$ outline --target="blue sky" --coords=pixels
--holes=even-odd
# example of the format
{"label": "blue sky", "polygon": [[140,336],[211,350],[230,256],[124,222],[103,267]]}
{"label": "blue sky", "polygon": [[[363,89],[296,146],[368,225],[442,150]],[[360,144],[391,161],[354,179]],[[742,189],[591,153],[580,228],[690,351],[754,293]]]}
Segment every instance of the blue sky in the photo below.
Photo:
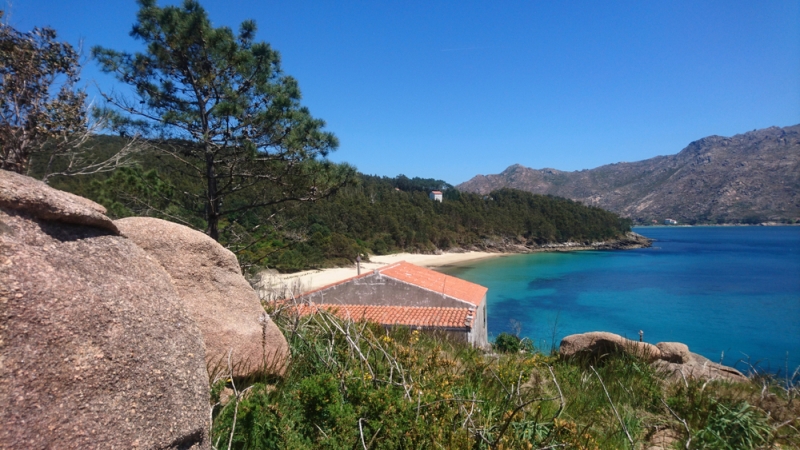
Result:
{"label": "blue sky", "polygon": [[[281,52],[284,71],[298,79],[306,105],[338,136],[342,144],[330,159],[349,162],[368,174],[431,177],[458,184],[477,174],[497,173],[515,162],[529,167],[579,170],[622,161],[634,161],[678,152],[691,141],[713,134],[728,136],[768,126],[787,126],[800,123],[800,1],[570,1],[481,2],[463,1],[344,2],[295,0],[289,2],[232,0],[202,2],[214,24],[235,28],[249,17],[257,21],[259,37]],[[128,36],[138,8],[133,0],[15,0],[5,4],[9,24],[26,31],[35,26],[52,26],[62,39],[75,44],[82,40],[86,55],[94,44],[127,51],[140,50],[139,43]],[[84,82],[94,81],[105,90],[113,85],[90,60],[83,72]]]}

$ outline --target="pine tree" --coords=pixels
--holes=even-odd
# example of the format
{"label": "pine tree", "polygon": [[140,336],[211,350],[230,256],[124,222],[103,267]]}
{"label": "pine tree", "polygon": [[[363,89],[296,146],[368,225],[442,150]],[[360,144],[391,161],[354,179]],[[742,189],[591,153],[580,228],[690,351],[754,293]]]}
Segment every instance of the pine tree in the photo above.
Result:
{"label": "pine tree", "polygon": [[131,35],[146,45],[146,52],[132,54],[96,47],[92,52],[102,68],[133,88],[133,98],[105,95],[116,130],[126,133],[134,132],[160,141],[159,147],[184,165],[188,173],[205,186],[201,195],[205,205],[206,233],[218,240],[220,219],[225,216],[294,201],[312,201],[326,196],[354,176],[352,168],[327,162],[323,158],[338,146],[338,139],[331,133],[323,130],[325,122],[312,116],[300,103],[301,96],[296,79],[282,73],[279,53],[263,42],[255,42],[256,24],[252,21],[244,21],[236,34],[228,27],[214,27],[199,2],[187,0],[180,6],[157,7],[154,0],[139,0],[140,9]]}

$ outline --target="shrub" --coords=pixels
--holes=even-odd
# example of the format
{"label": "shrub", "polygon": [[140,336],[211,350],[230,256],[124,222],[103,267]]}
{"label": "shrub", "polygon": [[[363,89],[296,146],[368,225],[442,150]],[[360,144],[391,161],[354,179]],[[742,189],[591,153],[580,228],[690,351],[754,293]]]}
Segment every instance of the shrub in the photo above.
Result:
{"label": "shrub", "polygon": [[520,344],[521,339],[518,336],[503,332],[498,335],[495,341],[494,347],[498,351],[506,353],[518,353],[521,347]]}
{"label": "shrub", "polygon": [[766,422],[765,417],[753,409],[746,401],[732,407],[727,406],[720,402],[716,402],[708,419],[706,426],[698,431],[693,442],[697,448],[708,448],[729,450],[740,450],[757,448],[766,443],[771,433],[771,429]]}
{"label": "shrub", "polygon": [[[647,448],[647,437],[665,426],[685,434],[695,448],[751,448],[779,444],[795,449],[800,442],[792,432],[800,425],[800,402],[792,402],[793,395],[772,385],[769,378],[748,383],[705,382],[693,380],[668,385],[662,374],[641,359],[628,355],[609,355],[601,366],[588,367],[580,361],[567,361],[535,351],[522,352],[530,342],[508,334],[498,336],[495,346],[509,352],[491,356],[442,335],[423,333],[400,327],[387,330],[377,324],[345,322],[325,312],[302,318],[274,310],[270,316],[284,332],[292,352],[291,366],[282,380],[263,380],[249,386],[243,380],[236,383],[240,394],[224,406],[214,405],[211,437],[216,449],[433,448],[513,449],[554,448],[605,449],[630,448],[631,439],[636,448]],[[233,387],[228,379],[214,385],[215,403],[224,384]]]}

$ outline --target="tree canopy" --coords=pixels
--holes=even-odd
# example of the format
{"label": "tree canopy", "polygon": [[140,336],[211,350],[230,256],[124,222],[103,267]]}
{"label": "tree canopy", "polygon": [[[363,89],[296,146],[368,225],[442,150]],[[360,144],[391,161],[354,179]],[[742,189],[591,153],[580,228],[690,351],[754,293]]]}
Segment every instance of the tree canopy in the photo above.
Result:
{"label": "tree canopy", "polygon": [[228,27],[213,27],[205,10],[196,1],[187,0],[180,6],[157,7],[155,0],[139,0],[140,10],[130,35],[146,44],[146,52],[133,54],[97,47],[92,50],[102,69],[133,88],[134,98],[105,94],[114,128],[123,134],[140,134],[158,143],[157,148],[179,161],[185,174],[204,183],[204,193],[184,192],[203,202],[207,234],[218,240],[221,217],[288,202],[313,201],[329,195],[353,176],[352,167],[329,164],[324,158],[339,145],[333,133],[324,130],[325,122],[314,117],[300,103],[301,96],[297,81],[281,71],[279,53],[263,42],[255,41],[256,26],[254,21],[244,21],[236,34]]}
{"label": "tree canopy", "polygon": [[4,23],[0,23],[0,168],[26,174],[33,154],[49,151],[53,154],[79,144],[81,139],[86,137],[87,121],[86,93],[76,87],[80,77],[79,53],[68,43],[58,41],[55,30],[48,28],[35,28],[29,32],[22,32]]}

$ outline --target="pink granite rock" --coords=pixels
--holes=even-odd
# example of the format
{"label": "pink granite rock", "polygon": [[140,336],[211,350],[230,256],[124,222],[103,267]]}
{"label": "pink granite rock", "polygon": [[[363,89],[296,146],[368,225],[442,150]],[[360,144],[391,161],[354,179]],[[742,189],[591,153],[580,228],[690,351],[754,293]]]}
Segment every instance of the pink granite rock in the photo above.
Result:
{"label": "pink granite rock", "polygon": [[117,234],[117,229],[111,220],[103,214],[107,212],[104,207],[88,199],[69,193],[51,188],[47,184],[29,177],[5,170],[0,170],[0,207],[24,211],[34,217],[41,219],[60,222],[86,225],[109,230]]}
{"label": "pink granite rock", "polygon": [[178,224],[154,218],[136,217],[115,221],[122,234],[132,240],[159,263],[171,276],[175,287],[182,298],[187,309],[200,327],[205,342],[207,362],[212,373],[228,373],[228,356],[230,352],[234,377],[249,376],[262,371],[282,374],[289,354],[285,338],[263,309],[258,296],[243,276],[234,254],[203,233]]}
{"label": "pink granite rock", "polygon": [[114,225],[89,201],[53,189],[27,177],[0,171],[0,370],[0,447],[17,449],[74,448],[209,448],[209,385],[200,330],[188,314],[167,273],[132,242],[116,234]]}
{"label": "pink granite rock", "polygon": [[657,360],[661,357],[661,351],[655,346],[651,344],[630,340],[616,334],[605,332],[587,332],[589,333],[576,334],[565,337],[561,342],[559,352],[562,357],[572,357],[578,355],[589,355],[597,357],[607,354],[620,352],[630,354],[644,359],[650,362]]}
{"label": "pink granite rock", "polygon": [[691,359],[691,353],[687,345],[679,342],[661,342],[655,345],[661,351],[662,355],[661,359],[673,363],[677,363],[681,364],[687,362]]}

